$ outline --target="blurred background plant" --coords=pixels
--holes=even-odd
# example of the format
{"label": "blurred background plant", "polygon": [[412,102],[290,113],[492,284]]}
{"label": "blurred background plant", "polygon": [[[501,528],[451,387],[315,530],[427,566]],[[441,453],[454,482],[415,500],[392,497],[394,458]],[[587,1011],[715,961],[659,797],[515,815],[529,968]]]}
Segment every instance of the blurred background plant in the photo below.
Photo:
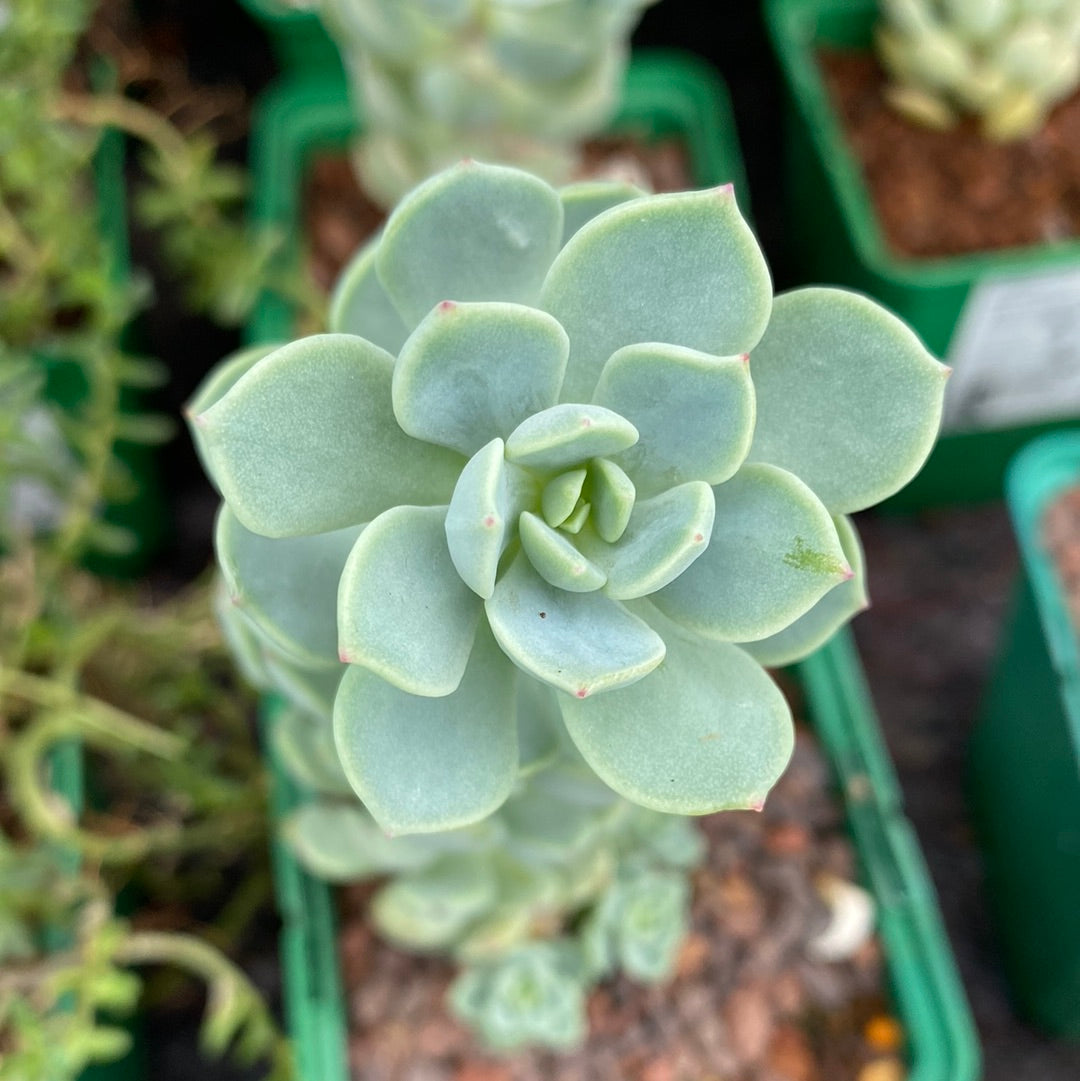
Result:
{"label": "blurred background plant", "polygon": [[[271,1078],[290,1076],[290,1052],[258,990],[229,957],[271,892],[264,853],[265,781],[251,732],[251,700],[232,676],[202,580],[169,595],[103,578],[141,571],[167,524],[152,486],[153,449],[171,438],[173,423],[148,408],[149,395],[168,378],[164,366],[133,348],[132,321],[152,300],[149,279],[128,269],[122,183],[127,135],[142,146],[144,184],[134,200],[192,308],[231,324],[243,321],[262,288],[277,290],[310,313],[322,303],[298,272],[278,269],[279,237],[254,233],[242,220],[245,173],[218,160],[213,99],[201,94],[171,116],[158,109],[153,82],[162,76],[116,27],[130,15],[124,2],[23,0],[0,4],[0,768],[0,1077],[5,1081],[65,1081],[89,1064],[126,1054],[131,1034],[111,1021],[143,998],[176,997],[176,969],[195,975],[209,987],[202,1039],[208,1052],[265,1061]],[[143,966],[169,965],[172,975],[141,976]]]}

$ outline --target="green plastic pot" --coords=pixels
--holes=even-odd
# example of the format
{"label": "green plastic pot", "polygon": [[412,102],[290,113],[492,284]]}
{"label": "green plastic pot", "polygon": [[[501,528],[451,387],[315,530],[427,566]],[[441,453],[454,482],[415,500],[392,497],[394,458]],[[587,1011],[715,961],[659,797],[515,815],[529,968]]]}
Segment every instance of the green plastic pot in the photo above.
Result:
{"label": "green plastic pot", "polygon": [[[907,1081],[975,1081],[980,1075],[980,1053],[969,1009],[961,987],[926,866],[913,831],[901,810],[899,788],[887,755],[851,636],[845,631],[796,668],[808,714],[827,757],[859,861],[863,883],[875,896],[891,994],[906,1035]],[[336,918],[331,887],[303,871],[283,842],[276,840],[273,851],[277,897],[283,924],[281,943],[286,1017],[297,1057],[299,1081],[348,1081],[345,1009],[337,947]],[[273,760],[273,813],[279,822],[305,797]],[[280,705],[271,699],[263,710],[263,730],[267,745]]]}
{"label": "green plastic pot", "polygon": [[1068,614],[1057,573],[1040,538],[1044,512],[1063,490],[1080,484],[1080,428],[1044,436],[1026,447],[1009,466],[1006,484],[1007,501],[1021,556],[1021,569],[999,653],[984,699],[972,745],[972,798],[984,854],[987,890],[997,925],[1007,975],[1018,1008],[1029,1019],[1050,1033],[1080,1039],[1080,642]]}
{"label": "green plastic pot", "polygon": [[[949,351],[959,340],[956,327],[975,286],[1080,270],[1080,240],[936,259],[901,258],[887,247],[858,164],[848,146],[838,117],[834,112],[816,60],[816,51],[823,46],[853,49],[869,49],[877,8],[876,0],[766,0],[768,27],[788,85],[790,105],[787,128],[787,170],[788,234],[794,265],[805,279],[847,285],[873,295],[911,324],[933,352],[950,361]],[[1001,498],[1004,469],[1012,455],[1036,434],[1068,424],[1070,419],[1052,416],[1052,406],[1030,423],[984,430],[955,431],[942,437],[923,471],[886,505],[901,509]],[[958,367],[953,379],[958,383],[963,374]],[[1080,365],[1080,351],[1071,361]],[[1073,324],[1080,334],[1080,319]]]}
{"label": "green plastic pot", "polygon": [[[808,707],[832,766],[867,885],[875,894],[893,994],[907,1034],[910,1065],[907,1081],[975,1081],[979,1073],[979,1049],[931,885],[914,833],[901,812],[899,788],[886,754],[851,638],[845,632],[798,668]],[[286,1013],[298,1060],[298,1081],[347,1081],[345,1014],[336,944],[334,904],[329,886],[305,873],[282,842],[273,849],[277,895],[283,926],[281,942]],[[675,54],[636,56],[628,72],[623,107],[613,127],[654,136],[678,134],[686,141],[696,182],[703,186],[734,181],[741,206],[747,207],[745,180],[726,91],[705,64]],[[356,130],[341,81],[308,81],[282,86],[263,101],[254,129],[255,213],[260,221],[285,229],[296,239],[301,182],[306,162],[319,150],[343,146]],[[291,314],[285,305],[267,296],[248,330],[251,340],[281,340],[291,335]],[[279,821],[303,796],[274,762],[273,806]],[[271,700],[264,710],[264,728],[273,727],[276,706]]]}
{"label": "green plastic pot", "polygon": [[339,52],[316,13],[290,5],[284,0],[239,0],[241,6],[250,14],[266,33],[279,65],[287,73],[301,73],[327,71],[341,71],[342,66]]}

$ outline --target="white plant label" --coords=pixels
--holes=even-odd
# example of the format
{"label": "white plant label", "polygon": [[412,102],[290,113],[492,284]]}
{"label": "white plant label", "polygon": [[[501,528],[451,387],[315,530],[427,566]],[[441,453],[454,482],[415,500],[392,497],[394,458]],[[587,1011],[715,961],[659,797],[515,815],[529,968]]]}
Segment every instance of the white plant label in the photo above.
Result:
{"label": "white plant label", "polygon": [[1080,267],[1065,271],[1026,277],[988,279],[978,283],[970,291],[948,351],[947,362],[954,370],[947,384],[943,429],[950,431],[987,430],[1069,416],[1080,416]]}

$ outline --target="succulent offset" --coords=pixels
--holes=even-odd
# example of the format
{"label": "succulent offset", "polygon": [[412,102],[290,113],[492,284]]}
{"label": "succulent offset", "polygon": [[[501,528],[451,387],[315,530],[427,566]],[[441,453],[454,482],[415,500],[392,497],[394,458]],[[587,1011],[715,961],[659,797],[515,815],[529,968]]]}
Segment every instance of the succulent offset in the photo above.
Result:
{"label": "succulent offset", "polygon": [[[625,185],[591,182],[557,190],[521,170],[467,162],[436,176],[410,194],[342,276],[331,305],[330,333],[240,352],[210,375],[190,406],[195,442],[224,500],[217,531],[224,625],[254,680],[283,692],[294,708],[277,730],[282,759],[316,796],[291,819],[291,840],[308,866],[333,879],[393,874],[372,908],[381,930],[411,948],[446,950],[470,964],[452,1001],[497,1047],[528,1038],[563,1047],[580,1029],[579,989],[618,966],[643,979],[667,974],[686,920],[685,870],[701,857],[686,815],[761,806],[792,747],[790,708],[764,668],[805,657],[866,603],[861,553],[849,515],[899,489],[919,468],[937,435],[946,371],[900,322],[865,297],[835,289],[807,288],[773,297],[767,266],[729,188],[649,197]],[[499,992],[551,1004],[548,1020],[512,1021],[514,1010],[490,1005]],[[578,940],[567,938],[567,917],[586,909]]]}
{"label": "succulent offset", "polygon": [[1041,127],[1052,107],[1080,87],[1080,2],[1076,0],[881,0],[882,20],[876,31],[877,52],[892,81],[886,93],[893,106],[916,122],[934,128],[951,128],[963,114],[977,115],[983,134],[994,140],[1007,141],[1031,135]]}
{"label": "succulent offset", "polygon": [[321,0],[317,7],[337,43],[366,127],[356,159],[367,192],[389,207],[418,182],[467,155],[520,166],[555,181],[567,180],[578,158],[577,141],[601,129],[617,108],[630,32],[642,12],[653,0],[412,0]]}

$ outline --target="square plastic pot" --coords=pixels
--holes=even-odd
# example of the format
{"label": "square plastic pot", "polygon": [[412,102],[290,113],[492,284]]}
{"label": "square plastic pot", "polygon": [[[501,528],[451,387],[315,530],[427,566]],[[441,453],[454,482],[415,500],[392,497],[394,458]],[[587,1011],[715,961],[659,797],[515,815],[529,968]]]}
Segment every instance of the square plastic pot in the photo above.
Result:
{"label": "square plastic pot", "polygon": [[[1066,382],[1070,368],[1080,366],[1080,239],[1006,250],[930,259],[902,257],[888,249],[860,171],[829,98],[815,54],[823,47],[869,49],[877,11],[877,0],[766,0],[768,26],[790,95],[786,130],[788,227],[793,264],[804,279],[850,286],[876,297],[912,325],[931,351],[955,366],[947,398],[954,417],[920,475],[885,505],[900,509],[1001,498],[1005,468],[1011,456],[1034,435],[1063,425],[1080,413],[1080,384]],[[979,359],[997,329],[1020,335],[1023,344],[1005,364]],[[1042,382],[1043,389],[1023,403],[1030,416],[1005,419],[1007,412]],[[1017,331],[1023,319],[1031,331]]]}
{"label": "square plastic pot", "polygon": [[[979,1047],[929,878],[913,831],[901,811],[899,789],[885,751],[852,640],[845,632],[797,668],[810,715],[831,764],[867,886],[876,898],[891,987],[908,1040],[908,1081],[975,1081],[979,1074]],[[347,1081],[346,1034],[332,895],[328,886],[305,873],[282,843],[274,843],[275,878],[283,927],[281,943],[287,1020],[296,1050],[300,1081]],[[741,207],[747,206],[745,181],[727,95],[711,70],[697,61],[671,54],[635,58],[628,72],[623,107],[613,127],[650,136],[679,135],[685,142],[696,182],[702,186],[734,181]],[[357,129],[340,80],[305,81],[283,86],[270,95],[259,112],[254,133],[255,207],[258,220],[286,230],[296,241],[301,181],[306,162],[318,151],[344,146]],[[292,317],[286,306],[266,297],[249,330],[252,341],[289,338]],[[275,765],[273,791],[274,813],[279,821],[303,796]],[[264,726],[273,726],[276,706],[270,701],[264,711]]]}
{"label": "square plastic pot", "polygon": [[971,751],[971,791],[984,854],[987,891],[995,917],[1007,974],[1016,1005],[1026,1017],[1050,1033],[1080,1040],[1080,651],[1080,640],[1068,614],[1060,580],[1041,538],[1043,516],[1051,503],[1067,488],[1080,485],[1080,428],[1041,437],[1017,455],[1007,473],[1007,501],[1021,556],[1021,569],[997,661],[985,694]]}

